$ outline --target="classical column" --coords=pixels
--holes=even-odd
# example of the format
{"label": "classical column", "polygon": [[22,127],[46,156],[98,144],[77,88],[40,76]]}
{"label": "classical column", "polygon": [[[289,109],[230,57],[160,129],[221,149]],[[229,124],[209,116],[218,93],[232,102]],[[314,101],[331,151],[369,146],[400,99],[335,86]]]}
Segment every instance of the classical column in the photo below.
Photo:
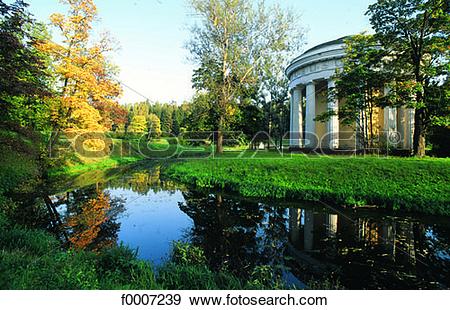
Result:
{"label": "classical column", "polygon": [[[329,120],[327,124],[329,141],[329,145],[330,149],[339,149],[339,124],[338,111],[339,107],[337,98],[333,98],[329,95],[328,102],[328,110],[335,113]],[[328,82],[328,94],[330,94],[331,90],[335,88],[335,81],[331,79]]]}
{"label": "classical column", "polygon": [[316,99],[315,86],[314,82],[311,82],[306,85],[306,107],[305,140],[305,148],[316,148],[316,139],[315,135],[316,131],[315,121],[314,120],[316,116]]}
{"label": "classical column", "polygon": [[294,146],[293,126],[293,111],[294,101],[293,94],[293,90],[291,90],[289,91],[290,97],[290,121],[289,136],[289,140],[290,138],[289,144],[291,147]]}
{"label": "classical column", "polygon": [[388,139],[393,133],[397,132],[397,108],[393,107],[388,107],[384,108],[384,130]]}
{"label": "classical column", "polygon": [[398,130],[401,135],[402,147],[405,149],[412,149],[413,145],[413,139],[415,119],[415,110],[410,108],[402,107],[398,109],[399,122],[399,126]]}
{"label": "classical column", "polygon": [[405,108],[403,107],[399,107],[397,111],[398,121],[397,129],[400,136],[400,146],[403,148],[407,148],[406,141],[405,131],[406,125],[406,117]]}
{"label": "classical column", "polygon": [[[398,129],[397,126],[397,115],[398,115],[396,107],[385,107],[384,110],[384,129],[386,137],[386,141],[387,145],[394,143],[394,144],[397,143],[396,138],[394,135],[396,134]],[[387,95],[389,94],[390,90],[387,86],[384,89],[384,94]]]}
{"label": "classical column", "polygon": [[411,108],[409,108],[407,109],[408,121],[409,119],[407,130],[408,147],[411,151],[413,148],[413,140],[415,125],[415,109]]}
{"label": "classical column", "polygon": [[302,90],[299,85],[292,90],[291,101],[291,147],[301,147],[302,145],[301,141],[302,141],[303,118],[302,95]]}

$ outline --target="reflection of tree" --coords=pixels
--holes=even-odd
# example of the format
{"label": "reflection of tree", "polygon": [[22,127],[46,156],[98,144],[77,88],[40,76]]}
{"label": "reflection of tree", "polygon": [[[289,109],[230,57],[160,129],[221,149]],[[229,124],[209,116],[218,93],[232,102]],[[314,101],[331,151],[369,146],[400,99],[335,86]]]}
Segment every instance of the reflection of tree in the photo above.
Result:
{"label": "reflection of tree", "polygon": [[74,191],[67,194],[59,198],[58,204],[66,206],[65,223],[66,228],[69,234],[69,243],[75,248],[80,249],[97,250],[106,247],[112,246],[117,243],[118,233],[120,225],[117,221],[118,216],[124,211],[124,202],[120,199],[110,197],[109,193],[101,191],[98,185]]}
{"label": "reflection of tree", "polygon": [[180,205],[181,210],[193,219],[194,225],[189,236],[193,243],[203,248],[210,265],[214,269],[227,269],[242,276],[248,276],[255,266],[262,265],[270,265],[278,263],[283,254],[282,240],[286,230],[282,223],[282,212],[270,212],[257,203],[234,199],[217,194],[213,195],[196,192],[188,192],[184,194],[186,203]]}
{"label": "reflection of tree", "polygon": [[280,267],[284,268],[284,254],[288,236],[287,223],[287,214],[286,209],[282,208],[273,207],[266,205],[262,205],[265,215],[264,223],[260,223],[261,236],[260,241],[261,255],[264,259],[264,264]]}
{"label": "reflection of tree", "polygon": [[[109,197],[102,192],[98,191],[97,193],[97,197],[89,200],[80,206],[81,212],[67,218],[67,227],[72,231],[69,240],[73,247],[80,249],[84,249],[93,244],[98,237],[101,227],[108,219],[107,214],[111,207]],[[98,243],[94,246],[99,247],[106,246],[106,244]]]}
{"label": "reflection of tree", "polygon": [[161,180],[161,166],[153,166],[148,168],[139,170],[132,172],[121,178],[120,177],[110,181],[108,184],[109,187],[114,189],[117,188],[124,189],[128,189],[141,195],[147,195],[151,191],[155,193],[162,191],[170,191],[174,192],[179,189],[179,186],[174,182],[167,180]]}

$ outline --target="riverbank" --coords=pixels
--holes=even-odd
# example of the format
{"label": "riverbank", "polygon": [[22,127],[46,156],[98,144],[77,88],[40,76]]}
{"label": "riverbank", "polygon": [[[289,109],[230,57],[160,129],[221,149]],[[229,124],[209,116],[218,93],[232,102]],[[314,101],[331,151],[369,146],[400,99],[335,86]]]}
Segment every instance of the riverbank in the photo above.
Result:
{"label": "riverbank", "polygon": [[40,181],[41,174],[41,168],[39,164],[39,149],[35,143],[37,138],[31,132],[27,132],[24,128],[22,131],[13,131],[0,129],[0,151],[1,155],[0,162],[0,211],[3,209],[11,210],[14,204],[9,197],[12,194],[18,194],[26,192]]}
{"label": "riverbank", "polygon": [[450,159],[385,158],[367,157],[327,157],[295,155],[291,158],[265,159],[240,159],[220,158],[204,160],[193,160],[171,163],[165,173],[166,176],[199,188],[212,188],[231,191],[247,197],[278,198],[311,201],[321,201],[349,207],[373,205],[383,208],[428,214],[450,216],[450,192],[448,188],[450,181]]}
{"label": "riverbank", "polygon": [[61,290],[66,289],[75,290],[79,289],[84,290],[104,289],[115,290],[122,289],[145,290],[216,289],[280,289],[285,288],[280,280],[255,271],[251,279],[245,280],[240,279],[225,271],[215,272],[208,267],[202,250],[193,246],[181,243],[174,244],[170,259],[163,265],[159,267],[154,267],[148,262],[137,259],[136,252],[123,246],[115,246],[101,250],[97,253],[80,250],[62,250],[60,243],[55,237],[42,230],[31,229],[13,224],[0,211],[0,290],[22,290],[26,289],[41,290]]}

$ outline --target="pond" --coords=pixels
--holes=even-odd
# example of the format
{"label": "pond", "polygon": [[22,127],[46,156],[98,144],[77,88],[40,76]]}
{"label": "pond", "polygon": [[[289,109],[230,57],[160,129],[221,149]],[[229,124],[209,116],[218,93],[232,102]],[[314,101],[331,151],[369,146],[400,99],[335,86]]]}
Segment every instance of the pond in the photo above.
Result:
{"label": "pond", "polygon": [[246,277],[259,265],[270,265],[280,271],[287,283],[302,287],[313,279],[331,279],[347,289],[437,289],[450,287],[450,222],[448,218],[401,215],[371,209],[353,210],[317,203],[252,200],[221,192],[195,190],[160,177],[162,167],[148,164],[111,172],[92,172],[68,183],[60,183],[51,198],[63,220],[69,228],[68,237],[74,246],[95,250],[101,247],[121,243],[138,250],[138,256],[160,266],[169,257],[173,241],[189,242],[202,248],[212,269],[226,268],[239,276]]}

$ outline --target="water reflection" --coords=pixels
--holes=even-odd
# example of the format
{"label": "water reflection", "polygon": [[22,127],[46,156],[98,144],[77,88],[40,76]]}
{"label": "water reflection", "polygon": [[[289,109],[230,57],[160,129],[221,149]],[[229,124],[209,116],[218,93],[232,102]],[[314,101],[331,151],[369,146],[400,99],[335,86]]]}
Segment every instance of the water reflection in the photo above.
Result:
{"label": "water reflection", "polygon": [[117,218],[124,212],[125,208],[124,200],[119,197],[110,197],[109,192],[104,189],[102,184],[98,184],[70,192],[63,195],[57,195],[53,197],[55,204],[62,214],[64,224],[63,228],[68,236],[69,246],[78,249],[84,249],[96,251],[102,248],[109,247],[116,244],[118,240],[118,233],[120,230],[120,223]]}
{"label": "water reflection", "polygon": [[346,288],[441,288],[450,286],[449,272],[450,266],[448,242],[450,238],[448,229],[438,225],[422,223],[418,220],[404,219],[373,214],[374,218],[352,214],[336,214],[308,209],[290,208],[289,213],[289,241],[292,246],[291,253],[301,262],[315,265],[311,272],[312,276],[325,271],[341,280]]}
{"label": "water reflection", "polygon": [[192,243],[202,247],[212,268],[217,270],[224,269],[233,271],[242,276],[248,276],[258,265],[283,266],[283,253],[286,240],[287,232],[285,223],[286,219],[284,210],[267,207],[259,203],[242,200],[238,200],[218,194],[206,194],[196,191],[184,192],[185,202],[180,203],[180,209],[193,219],[194,225],[188,233],[188,237]]}
{"label": "water reflection", "polygon": [[450,288],[450,225],[447,219],[397,217],[378,211],[337,211],[312,204],[298,203],[270,203],[246,199],[219,193],[190,190],[172,181],[161,179],[161,167],[154,166],[130,170],[96,183],[52,197],[56,201],[67,227],[72,247],[94,250],[122,242],[138,249],[141,258],[151,260],[160,265],[168,255],[172,242],[183,239],[203,248],[212,269],[219,270],[225,269],[246,278],[258,265],[272,265],[279,275],[290,275],[306,283],[310,280],[323,278],[338,280],[344,287],[352,289],[370,289],[381,288],[398,289],[421,288]]}
{"label": "water reflection", "polygon": [[161,171],[162,167],[158,165],[149,167],[144,170],[131,170],[107,182],[109,189],[124,189],[129,190],[140,195],[147,195],[150,193],[167,192],[172,194],[183,188],[179,183],[169,180],[161,178]]}

